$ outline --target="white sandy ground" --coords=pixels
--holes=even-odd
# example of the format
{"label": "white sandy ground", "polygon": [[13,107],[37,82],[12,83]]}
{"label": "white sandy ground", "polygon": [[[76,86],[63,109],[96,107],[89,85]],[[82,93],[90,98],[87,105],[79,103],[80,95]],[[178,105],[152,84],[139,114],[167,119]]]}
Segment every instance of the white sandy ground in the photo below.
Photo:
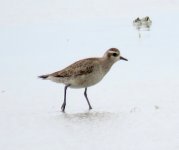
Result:
{"label": "white sandy ground", "polygon": [[[57,1],[0,1],[0,66],[1,70],[0,85],[0,150],[7,150],[92,150],[179,150],[179,144],[179,44],[178,40],[179,30],[179,1],[174,0],[156,1],[138,1],[133,2],[127,1],[123,2],[114,0],[108,1]],[[89,112],[87,104],[83,95],[84,89],[79,90],[68,89],[66,114],[60,113],[60,107],[63,101],[63,86],[47,81],[37,79],[38,75],[55,71],[62,68],[78,59],[91,56],[101,56],[109,47],[115,47],[120,48],[123,56],[130,60],[127,62],[121,61],[113,66],[110,72],[101,83],[88,89],[88,95],[91,103],[94,109]],[[132,25],[132,20],[137,17],[141,17],[149,14],[153,22],[150,31],[140,31],[141,37],[139,39],[139,33]]]}

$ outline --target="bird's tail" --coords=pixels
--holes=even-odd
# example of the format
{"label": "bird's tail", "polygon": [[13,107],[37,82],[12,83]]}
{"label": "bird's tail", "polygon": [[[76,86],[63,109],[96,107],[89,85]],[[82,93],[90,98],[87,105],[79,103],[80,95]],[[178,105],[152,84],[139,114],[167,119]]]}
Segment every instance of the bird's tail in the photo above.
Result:
{"label": "bird's tail", "polygon": [[42,79],[46,79],[50,76],[48,75],[40,75],[42,76],[37,76]]}

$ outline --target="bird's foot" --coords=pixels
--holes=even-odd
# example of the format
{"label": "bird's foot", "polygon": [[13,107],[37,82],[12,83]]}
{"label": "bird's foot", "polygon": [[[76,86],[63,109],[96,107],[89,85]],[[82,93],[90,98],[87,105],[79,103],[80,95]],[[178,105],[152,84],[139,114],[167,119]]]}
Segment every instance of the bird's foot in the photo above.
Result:
{"label": "bird's foot", "polygon": [[65,108],[66,104],[64,102],[61,107],[62,112],[65,112]]}
{"label": "bird's foot", "polygon": [[90,110],[93,108],[90,106],[89,109]]}

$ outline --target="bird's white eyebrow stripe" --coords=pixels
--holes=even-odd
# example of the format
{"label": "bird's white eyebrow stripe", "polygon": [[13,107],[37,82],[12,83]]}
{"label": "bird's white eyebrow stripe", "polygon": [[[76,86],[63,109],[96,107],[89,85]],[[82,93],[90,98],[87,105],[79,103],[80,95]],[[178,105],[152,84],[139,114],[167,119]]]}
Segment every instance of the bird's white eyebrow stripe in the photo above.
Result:
{"label": "bird's white eyebrow stripe", "polygon": [[108,53],[119,53],[116,51],[108,51]]}

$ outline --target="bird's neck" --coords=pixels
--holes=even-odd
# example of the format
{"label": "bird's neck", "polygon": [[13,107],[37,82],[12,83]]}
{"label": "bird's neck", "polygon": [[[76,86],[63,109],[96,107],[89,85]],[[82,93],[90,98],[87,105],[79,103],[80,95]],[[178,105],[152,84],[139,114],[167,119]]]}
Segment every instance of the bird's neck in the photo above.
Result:
{"label": "bird's neck", "polygon": [[109,59],[105,58],[103,58],[101,59],[102,63],[102,68],[104,76],[110,69],[114,63],[114,62]]}

